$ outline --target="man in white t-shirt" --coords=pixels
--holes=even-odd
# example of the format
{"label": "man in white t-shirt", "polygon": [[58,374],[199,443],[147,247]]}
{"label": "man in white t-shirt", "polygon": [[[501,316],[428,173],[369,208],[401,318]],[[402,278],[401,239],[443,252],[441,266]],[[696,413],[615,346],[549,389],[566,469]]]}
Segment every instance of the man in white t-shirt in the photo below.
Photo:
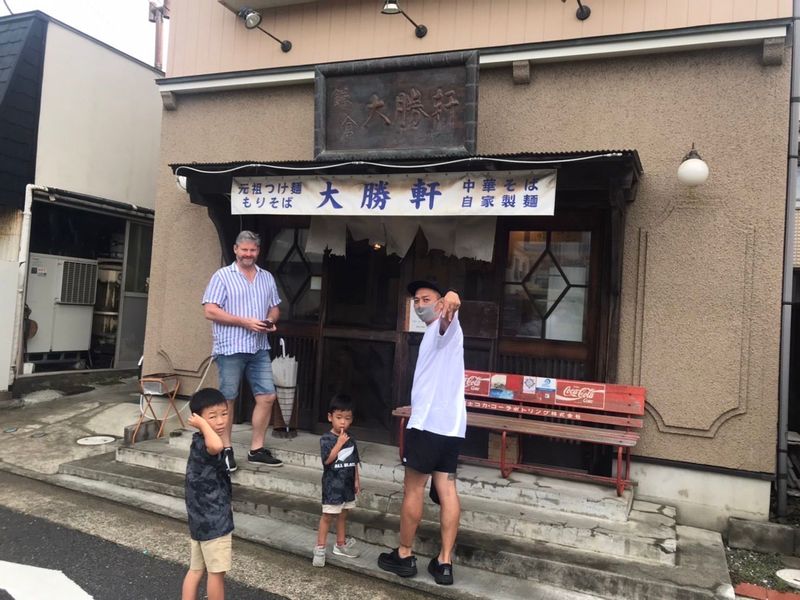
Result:
{"label": "man in white t-shirt", "polygon": [[432,477],[432,497],[436,491],[441,508],[440,515],[442,545],[439,554],[430,561],[427,569],[439,585],[453,584],[452,552],[454,548],[460,515],[460,504],[456,488],[457,460],[466,429],[466,407],[464,395],[464,365],[463,334],[458,318],[460,299],[457,293],[449,291],[444,296],[436,283],[428,281],[414,281],[408,285],[408,292],[413,296],[415,313],[428,325],[419,348],[411,394],[411,414],[405,435],[403,462],[405,467],[404,496],[401,511],[399,547],[378,557],[379,566],[404,578],[417,574],[416,558],[413,554],[413,541],[423,513],[424,494],[428,479]]}

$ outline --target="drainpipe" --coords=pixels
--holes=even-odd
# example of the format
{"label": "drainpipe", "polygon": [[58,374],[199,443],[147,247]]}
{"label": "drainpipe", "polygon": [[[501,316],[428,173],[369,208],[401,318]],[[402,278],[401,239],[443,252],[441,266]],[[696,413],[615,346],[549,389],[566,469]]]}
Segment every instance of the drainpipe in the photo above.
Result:
{"label": "drainpipe", "polygon": [[793,253],[794,247],[797,174],[798,164],[798,129],[800,125],[800,61],[797,56],[800,49],[800,0],[793,0],[791,70],[790,108],[787,183],[784,243],[783,281],[781,311],[780,367],[779,374],[778,450],[777,455],[777,517],[785,517],[787,513],[788,429],[790,361],[792,308]]}
{"label": "drainpipe", "polygon": [[24,359],[21,343],[25,295],[27,284],[27,268],[30,238],[33,195],[35,190],[49,194],[49,188],[28,183],[25,189],[25,194],[22,223],[19,246],[18,265],[17,295],[12,340],[11,354],[13,362],[10,368],[9,382],[13,383],[17,375],[21,372]]}

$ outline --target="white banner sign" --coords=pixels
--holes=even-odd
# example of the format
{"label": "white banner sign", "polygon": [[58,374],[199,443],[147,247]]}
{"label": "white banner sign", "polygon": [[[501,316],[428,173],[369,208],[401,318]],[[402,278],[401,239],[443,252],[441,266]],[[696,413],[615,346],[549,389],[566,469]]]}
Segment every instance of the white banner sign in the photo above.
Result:
{"label": "white banner sign", "polygon": [[231,193],[231,214],[246,214],[342,216],[549,216],[554,214],[556,183],[556,172],[552,170],[465,173],[431,173],[343,176],[233,177]]}

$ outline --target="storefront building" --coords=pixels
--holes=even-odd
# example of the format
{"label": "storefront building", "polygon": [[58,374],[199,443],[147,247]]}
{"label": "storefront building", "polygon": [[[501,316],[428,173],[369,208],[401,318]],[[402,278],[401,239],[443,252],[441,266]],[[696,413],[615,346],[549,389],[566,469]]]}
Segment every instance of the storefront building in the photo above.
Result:
{"label": "storefront building", "polygon": [[[785,0],[766,3],[592,2],[590,17],[579,19],[573,2],[405,2],[401,7],[428,31],[422,38],[402,16],[381,15],[381,2],[251,2],[265,30],[292,41],[288,52],[259,30],[247,29],[235,2],[175,0],[172,11],[167,78],[158,82],[165,102],[145,351],[145,371],[177,371],[190,391],[196,387],[208,364],[212,339],[199,302],[211,272],[232,260],[232,241],[242,227],[262,233],[261,264],[276,275],[283,300],[279,330],[300,363],[298,428],[323,431],[327,398],[344,389],[358,400],[355,432],[361,439],[394,443],[393,407],[407,403],[419,335],[408,321],[405,282],[431,276],[462,293],[466,368],[639,385],[649,390],[643,438],[635,451],[636,496],[674,503],[683,522],[721,529],[728,515],[766,519],[775,464],[781,280],[788,130],[790,49],[785,46],[791,3]],[[575,445],[538,440],[525,449],[530,460],[585,470],[608,468],[607,457]],[[677,166],[694,142],[712,171],[704,185],[687,188],[676,179]],[[552,214],[525,210],[526,184],[552,172],[555,179]],[[460,212],[421,217],[435,182],[443,191],[445,179],[460,190]],[[404,212],[380,212],[379,182],[387,183]],[[486,435],[469,434],[469,452],[486,453]],[[254,194],[252,184],[277,186],[283,181],[285,192]],[[492,195],[494,211],[471,212],[474,204]]]}

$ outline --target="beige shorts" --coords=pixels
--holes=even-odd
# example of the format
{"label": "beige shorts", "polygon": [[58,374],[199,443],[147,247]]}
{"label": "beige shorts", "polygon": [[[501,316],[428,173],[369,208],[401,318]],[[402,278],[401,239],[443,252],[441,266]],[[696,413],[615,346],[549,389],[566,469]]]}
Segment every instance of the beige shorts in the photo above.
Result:
{"label": "beige shorts", "polygon": [[323,514],[340,514],[344,510],[350,510],[356,507],[356,501],[350,501],[342,504],[338,504],[334,505],[330,504],[322,504],[322,510]]}
{"label": "beige shorts", "polygon": [[210,573],[223,573],[231,570],[232,560],[232,533],[227,534],[227,535],[207,541],[201,541],[191,540],[191,549],[190,570],[206,570]]}

